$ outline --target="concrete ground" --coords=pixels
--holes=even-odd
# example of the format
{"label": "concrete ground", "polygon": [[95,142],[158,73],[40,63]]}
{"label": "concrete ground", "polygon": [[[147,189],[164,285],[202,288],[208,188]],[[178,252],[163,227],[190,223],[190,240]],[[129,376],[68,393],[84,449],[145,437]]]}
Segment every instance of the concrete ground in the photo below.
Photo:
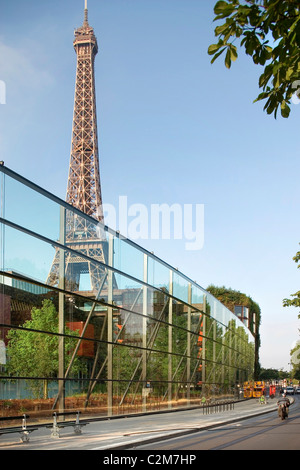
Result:
{"label": "concrete ground", "polygon": [[168,438],[211,428],[225,423],[229,423],[266,413],[277,412],[276,399],[268,399],[267,404],[263,405],[256,399],[242,401],[234,404],[234,408],[230,410],[220,410],[216,413],[207,414],[205,409],[199,407],[187,410],[170,411],[136,416],[121,417],[86,423],[82,428],[82,434],[76,435],[72,427],[61,428],[60,437],[52,438],[50,429],[43,426],[30,433],[29,442],[24,443],[20,441],[20,437],[17,433],[0,435],[0,450],[96,450],[105,451],[121,449],[129,449],[138,444],[159,441]]}

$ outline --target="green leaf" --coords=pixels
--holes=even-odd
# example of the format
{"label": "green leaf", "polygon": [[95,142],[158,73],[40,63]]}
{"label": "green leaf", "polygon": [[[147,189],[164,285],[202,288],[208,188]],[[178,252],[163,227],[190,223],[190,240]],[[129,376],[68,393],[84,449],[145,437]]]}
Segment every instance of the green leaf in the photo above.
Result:
{"label": "green leaf", "polygon": [[287,104],[285,100],[281,103],[281,114],[283,118],[288,118],[290,113],[290,108]]}
{"label": "green leaf", "polygon": [[274,82],[273,80],[274,88],[278,89],[281,83],[279,69],[278,71],[274,77]]}
{"label": "green leaf", "polygon": [[222,0],[217,2],[214,8],[214,12],[216,16],[216,17],[214,20],[222,19],[231,15],[236,8],[236,5],[230,4]]}
{"label": "green leaf", "polygon": [[215,55],[212,59],[211,62],[212,65],[216,59],[223,53],[226,48],[225,46],[224,48],[223,48],[216,54]]}
{"label": "green leaf", "polygon": [[229,70],[231,66],[231,51],[229,47],[227,50],[227,52],[225,58],[225,65]]}
{"label": "green leaf", "polygon": [[218,36],[226,31],[228,27],[227,23],[223,23],[225,24],[219,26],[215,28],[215,35]]}
{"label": "green leaf", "polygon": [[220,1],[217,2],[214,8],[214,12],[216,15],[221,14],[222,14],[225,9],[229,7],[229,4],[225,1],[220,0]]}
{"label": "green leaf", "polygon": [[232,61],[236,61],[237,57],[238,57],[237,50],[236,46],[232,45],[231,45],[230,49],[231,59]]}
{"label": "green leaf", "polygon": [[267,98],[268,96],[269,98],[269,92],[263,92],[259,94],[257,98],[252,102],[255,103],[262,100]]}
{"label": "green leaf", "polygon": [[264,72],[259,78],[259,86],[260,88],[263,87],[264,89],[272,76],[272,65],[271,67],[270,65],[265,67]]}
{"label": "green leaf", "polygon": [[290,80],[290,79],[294,72],[294,67],[289,67],[286,73],[286,77],[285,77],[287,81]]}
{"label": "green leaf", "polygon": [[211,55],[215,54],[222,46],[221,44],[213,44],[209,46],[208,50],[208,54]]}

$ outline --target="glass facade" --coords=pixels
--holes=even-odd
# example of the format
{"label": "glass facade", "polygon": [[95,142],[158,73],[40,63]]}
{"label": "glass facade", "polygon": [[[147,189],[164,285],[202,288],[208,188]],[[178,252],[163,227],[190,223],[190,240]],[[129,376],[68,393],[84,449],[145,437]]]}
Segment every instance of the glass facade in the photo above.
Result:
{"label": "glass facade", "polygon": [[80,409],[83,414],[106,416],[192,406],[200,403],[203,396],[220,400],[238,396],[239,385],[253,378],[254,362],[254,337],[243,322],[210,294],[186,276],[134,243],[22,177],[3,166],[0,168],[1,200],[0,345],[0,416],[23,408],[38,419],[55,407],[59,409]]}

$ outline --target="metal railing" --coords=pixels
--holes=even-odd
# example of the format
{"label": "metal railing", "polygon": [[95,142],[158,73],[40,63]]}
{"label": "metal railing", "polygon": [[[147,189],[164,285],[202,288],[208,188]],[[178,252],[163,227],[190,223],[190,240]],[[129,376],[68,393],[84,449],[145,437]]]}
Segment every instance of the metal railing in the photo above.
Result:
{"label": "metal railing", "polygon": [[228,402],[224,402],[204,403],[199,406],[203,409],[203,414],[208,414],[217,413],[234,410],[234,401],[229,401]]}

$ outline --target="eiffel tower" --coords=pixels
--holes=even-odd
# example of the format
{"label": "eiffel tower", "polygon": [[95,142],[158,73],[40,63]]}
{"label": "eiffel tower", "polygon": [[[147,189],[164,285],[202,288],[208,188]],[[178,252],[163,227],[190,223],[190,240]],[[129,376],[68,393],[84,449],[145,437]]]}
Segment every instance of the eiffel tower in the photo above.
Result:
{"label": "eiffel tower", "polygon": [[[83,25],[75,30],[74,48],[77,55],[77,62],[75,92],[73,122],[70,162],[66,198],[66,202],[103,224],[104,220],[102,202],[99,167],[97,127],[95,85],[94,61],[98,50],[97,40],[93,29],[88,22],[87,0],[85,0],[84,18]],[[77,253],[65,251],[64,257],[65,289],[73,291],[80,291],[80,277],[84,274],[89,274],[89,287],[84,289],[99,292],[104,283],[105,271],[103,267],[80,256],[80,252],[96,261],[106,262],[107,245],[103,229],[70,210],[66,210],[64,218],[64,244]],[[62,251],[57,249],[48,277],[47,283],[54,286],[59,284],[60,255]]]}

